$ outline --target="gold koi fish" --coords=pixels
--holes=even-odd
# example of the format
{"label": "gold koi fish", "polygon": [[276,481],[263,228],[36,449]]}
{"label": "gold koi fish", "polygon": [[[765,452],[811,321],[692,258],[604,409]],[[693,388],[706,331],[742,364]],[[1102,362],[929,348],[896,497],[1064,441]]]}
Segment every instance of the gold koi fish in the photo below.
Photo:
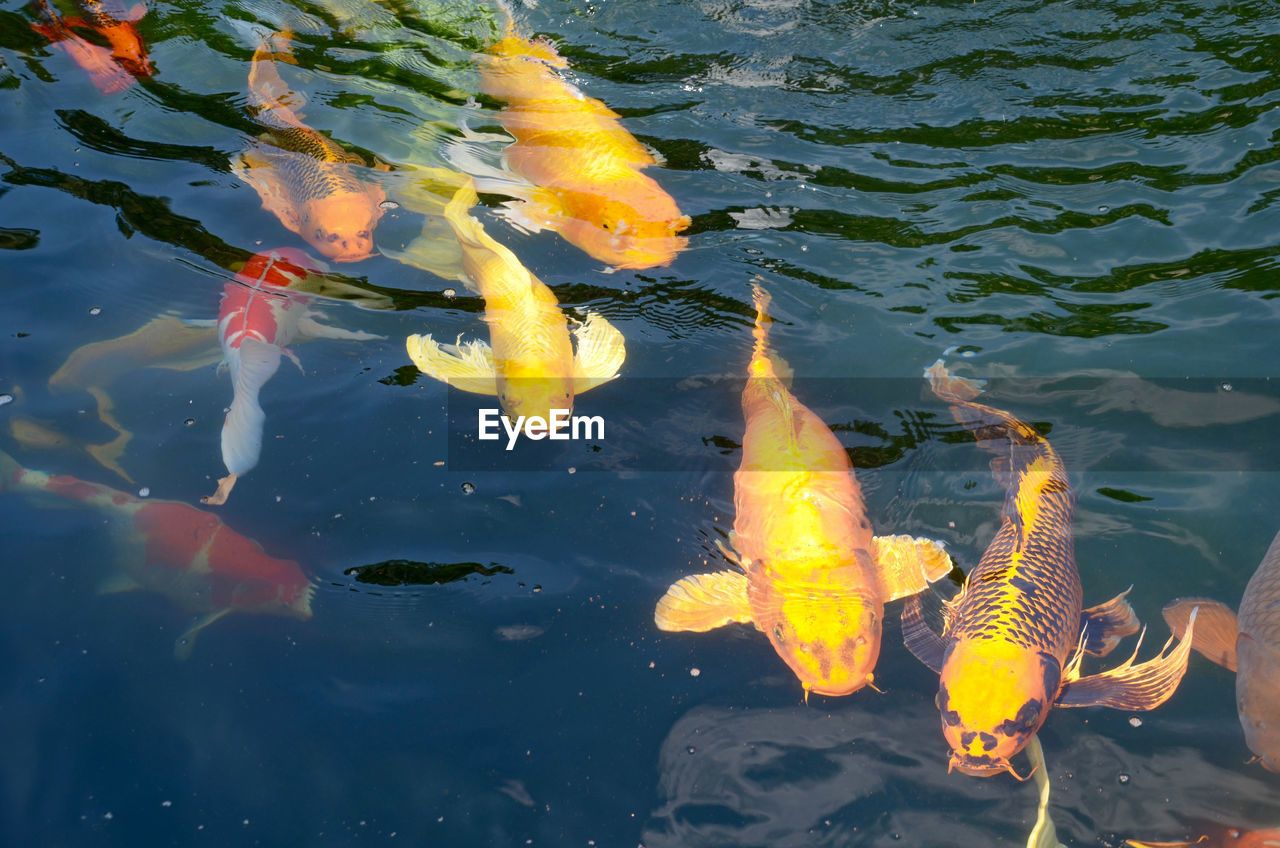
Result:
{"label": "gold koi fish", "polygon": [[1280,772],[1280,536],[1278,532],[1248,583],[1240,602],[1238,615],[1221,602],[1200,598],[1177,599],[1163,610],[1164,619],[1180,637],[1193,608],[1200,608],[1192,647],[1214,662],[1237,673],[1235,688],[1238,712],[1247,745],[1264,768],[1272,772]]}
{"label": "gold koi fish", "polygon": [[[445,217],[461,249],[461,280],[484,299],[491,344],[480,341],[451,345],[438,343],[428,334],[409,336],[405,344],[410,357],[421,372],[468,392],[497,396],[507,416],[547,416],[552,409],[571,410],[575,396],[615,378],[625,357],[624,337],[604,318],[592,312],[572,333],[577,342],[576,354],[572,346],[569,323],[551,290],[521,264],[512,252],[488,235],[468,210],[478,201],[473,185],[467,179],[446,206]],[[404,253],[416,252],[412,244]]]}
{"label": "gold koi fish", "polygon": [[1135,666],[1133,659],[1107,672],[1080,677],[1082,654],[1104,656],[1124,637],[1140,629],[1136,615],[1122,594],[1104,604],[1082,610],[1082,587],[1074,556],[1072,529],[1074,498],[1063,464],[1051,446],[1036,430],[1010,414],[975,402],[979,384],[949,374],[941,359],[925,372],[935,394],[949,403],[954,417],[998,456],[992,466],[1008,488],[1001,528],[968,577],[961,593],[945,605],[945,626],[941,638],[925,623],[918,597],[909,600],[903,615],[904,642],[921,661],[941,674],[937,701],[945,737],[952,750],[949,767],[981,777],[1012,770],[1009,759],[1025,747],[1044,722],[1052,706],[1105,706],[1129,710],[1152,710],[1172,695],[1185,672],[1191,633],[1172,651]]}
{"label": "gold koi fish", "polygon": [[549,42],[525,39],[509,23],[506,37],[490,47],[480,59],[481,91],[506,103],[497,118],[515,140],[504,152],[505,166],[530,185],[525,188],[499,187],[494,190],[519,195],[524,201],[509,205],[512,220],[530,230],[551,229],[591,256],[619,268],[644,268],[669,264],[688,241],[677,234],[691,224],[668,193],[641,170],[658,162],[621,124],[618,115],[564,80],[560,72],[569,66]]}
{"label": "gold koi fish", "polygon": [[673,584],[655,608],[655,621],[660,630],[702,632],[734,622],[754,623],[800,680],[805,694],[846,695],[872,683],[879,652],[884,603],[919,592],[951,571],[953,563],[938,542],[906,536],[874,537],[847,452],[822,420],[793,396],[788,388],[790,369],[768,349],[768,294],[757,285],[754,292],[756,315],[753,352],[741,401],[746,424],[741,463],[734,476],[736,517],[731,542],[740,570],[688,576]]}
{"label": "gold koi fish", "polygon": [[268,130],[256,144],[241,155],[232,170],[259,193],[263,208],[275,215],[286,228],[298,234],[321,254],[337,262],[355,262],[373,254],[373,231],[383,212],[384,191],[380,186],[360,180],[352,166],[365,166],[364,160],[304,123],[295,108],[302,98],[285,85],[276,68],[275,61],[294,62],[288,46],[288,33],[278,33],[256,49],[249,74],[249,106],[256,121]]}

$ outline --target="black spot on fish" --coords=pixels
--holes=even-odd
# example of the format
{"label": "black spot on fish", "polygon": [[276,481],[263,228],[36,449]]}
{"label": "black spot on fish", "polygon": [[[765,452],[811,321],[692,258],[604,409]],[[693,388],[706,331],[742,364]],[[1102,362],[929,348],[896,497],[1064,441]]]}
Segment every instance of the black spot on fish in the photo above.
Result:
{"label": "black spot on fish", "polygon": [[977,738],[978,734],[974,731],[966,731],[961,734],[961,745],[967,750]]}
{"label": "black spot on fish", "polygon": [[998,743],[996,736],[985,732],[980,732],[979,737],[985,751],[990,751],[996,747]]}

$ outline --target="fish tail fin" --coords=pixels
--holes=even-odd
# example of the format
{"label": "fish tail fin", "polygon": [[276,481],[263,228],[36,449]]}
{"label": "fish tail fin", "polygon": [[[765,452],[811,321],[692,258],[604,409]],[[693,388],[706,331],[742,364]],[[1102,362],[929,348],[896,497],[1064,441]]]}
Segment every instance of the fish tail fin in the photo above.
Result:
{"label": "fish tail fin", "polygon": [[951,374],[947,369],[944,360],[940,358],[925,370],[924,375],[930,382],[933,391],[941,399],[953,402],[965,402],[974,400],[982,391],[985,381],[974,380]]}
{"label": "fish tail fin", "polygon": [[753,377],[775,377],[789,388],[793,375],[793,371],[787,362],[777,354],[770,351],[768,341],[768,326],[773,320],[767,312],[772,298],[757,279],[752,282],[753,302],[756,312],[753,334],[754,343],[752,359],[749,368],[749,374]]}
{"label": "fish tail fin", "polygon": [[1237,670],[1237,649],[1238,623],[1236,613],[1221,602],[1205,598],[1191,597],[1175,599],[1163,608],[1162,615],[1172,632],[1180,639],[1184,638],[1192,612],[1198,608],[1198,614],[1191,647],[1213,662],[1233,672]]}
{"label": "fish tail fin", "polygon": [[260,388],[279,369],[282,353],[278,346],[252,339],[245,339],[232,359],[233,400],[224,422],[221,437],[222,458],[227,469],[233,475],[243,474],[255,466],[260,455],[265,415],[258,401]]}
{"label": "fish tail fin", "polygon": [[459,186],[452,198],[446,205],[444,216],[452,229],[457,239],[464,247],[479,248],[492,248],[492,240],[488,237],[479,221],[469,214],[469,210],[478,203],[478,197],[473,182],[468,179]]}
{"label": "fish tail fin", "polygon": [[303,127],[300,111],[305,104],[305,97],[289,88],[280,75],[276,67],[276,62],[297,63],[290,46],[291,32],[286,29],[265,37],[256,49],[251,63],[248,81],[248,101],[250,112],[258,122],[268,127]]}

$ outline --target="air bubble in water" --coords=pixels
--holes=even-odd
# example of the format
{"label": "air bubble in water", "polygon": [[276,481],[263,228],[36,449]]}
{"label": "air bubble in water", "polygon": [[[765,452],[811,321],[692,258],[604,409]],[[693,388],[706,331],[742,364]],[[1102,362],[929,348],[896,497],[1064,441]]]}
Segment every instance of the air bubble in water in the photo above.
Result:
{"label": "air bubble in water", "polygon": [[5,394],[0,394],[0,405],[5,405],[14,402],[14,395],[7,393],[3,393]]}
{"label": "air bubble in water", "polygon": [[451,288],[447,288],[442,291],[442,295],[446,298],[451,298],[455,297],[457,293],[455,289]]}
{"label": "air bubble in water", "polygon": [[138,492],[139,497],[144,497],[142,498],[148,497],[150,493],[150,489],[147,487],[142,487]]}
{"label": "air bubble in water", "polygon": [[97,316],[102,312],[101,307],[95,306],[88,311],[91,316]]}
{"label": "air bubble in water", "polygon": [[475,486],[470,482],[464,482],[461,486],[461,490],[465,495],[469,495],[475,493]]}
{"label": "air bubble in water", "polygon": [[378,204],[380,209],[385,210],[391,210],[398,209],[400,205],[396,201],[390,200],[385,200]]}
{"label": "air bubble in water", "polygon": [[195,418],[188,418],[183,422],[187,426],[191,426],[195,424]]}
{"label": "air bubble in water", "polygon": [[1129,723],[1132,727],[1137,728],[1143,725],[1142,718],[1134,716],[1129,719]]}
{"label": "air bubble in water", "polygon": [[1118,775],[1117,780],[1119,784],[1124,785],[1128,784],[1130,781],[1130,775],[1126,773],[1122,773]]}

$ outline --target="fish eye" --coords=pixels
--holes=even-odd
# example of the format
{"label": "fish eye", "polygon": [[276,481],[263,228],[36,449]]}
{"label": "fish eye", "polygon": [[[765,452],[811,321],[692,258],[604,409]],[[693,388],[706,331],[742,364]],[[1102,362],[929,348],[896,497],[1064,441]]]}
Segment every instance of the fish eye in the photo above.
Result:
{"label": "fish eye", "polygon": [[336,233],[332,233],[327,236],[327,241],[331,243],[337,242],[340,236]]}
{"label": "fish eye", "polygon": [[320,228],[316,228],[314,232],[314,238],[318,240],[324,239],[324,231]]}
{"label": "fish eye", "polygon": [[358,239],[367,239],[371,236],[368,230],[361,230],[356,234]]}

